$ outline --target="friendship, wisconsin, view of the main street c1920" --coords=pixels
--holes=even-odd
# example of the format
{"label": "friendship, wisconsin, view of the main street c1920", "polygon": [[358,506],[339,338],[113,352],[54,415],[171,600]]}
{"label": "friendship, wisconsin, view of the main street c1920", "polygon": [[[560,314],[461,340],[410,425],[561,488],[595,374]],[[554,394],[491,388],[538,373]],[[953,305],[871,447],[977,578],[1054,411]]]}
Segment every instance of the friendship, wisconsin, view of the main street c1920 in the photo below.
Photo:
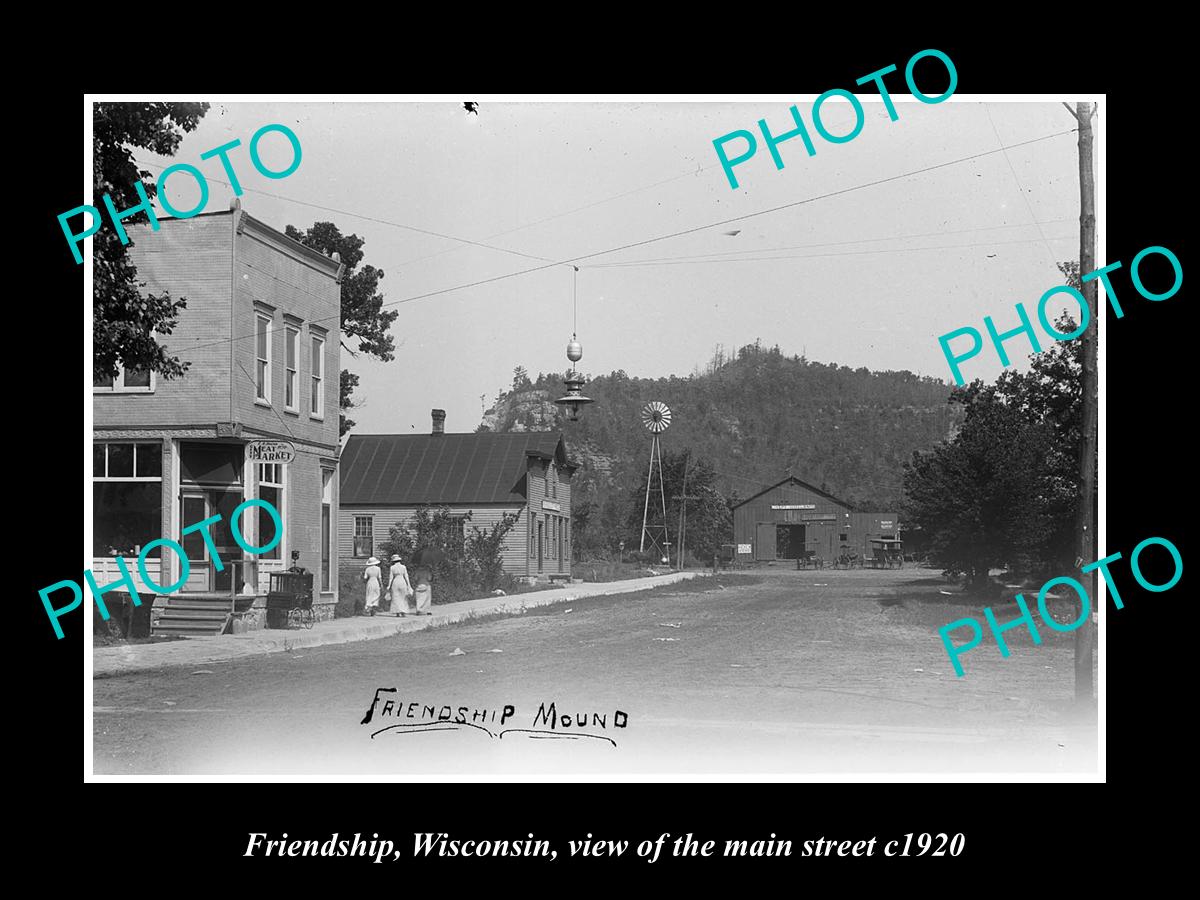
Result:
{"label": "friendship, wisconsin, view of the main street c1920", "polygon": [[[77,240],[92,265],[90,570],[104,603],[92,602],[92,763],[95,776],[350,776],[827,775],[1097,772],[1096,624],[1070,589],[1047,590],[1037,638],[1016,597],[1080,569],[1076,522],[1087,494],[1082,340],[1032,340],[1017,317],[1057,285],[1080,286],[1081,154],[1089,104],[915,99],[898,82],[894,117],[877,95],[861,94],[861,125],[852,142],[823,139],[855,130],[855,106],[827,101],[811,140],[770,140],[813,120],[813,101],[776,101],[428,101],[91,102],[96,208],[149,206]],[[962,362],[958,387],[939,337],[990,318],[1008,336]],[[1082,313],[1069,294],[1055,295],[1045,315],[1068,335]]]}

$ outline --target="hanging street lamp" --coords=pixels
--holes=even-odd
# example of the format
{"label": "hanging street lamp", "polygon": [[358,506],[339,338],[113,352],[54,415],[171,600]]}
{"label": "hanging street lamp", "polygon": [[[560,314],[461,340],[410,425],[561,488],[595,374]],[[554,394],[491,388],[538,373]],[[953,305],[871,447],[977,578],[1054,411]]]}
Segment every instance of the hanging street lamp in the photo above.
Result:
{"label": "hanging street lamp", "polygon": [[[583,395],[582,388],[587,380],[575,369],[575,364],[581,360],[583,355],[583,349],[574,331],[572,337],[567,346],[567,357],[571,364],[571,368],[564,378],[566,393],[563,397],[556,399],[553,403],[566,408],[569,421],[575,422],[579,421],[579,414],[581,407],[595,401]],[[575,295],[576,323],[577,325],[577,289]],[[573,267],[577,288],[577,279],[578,267]]]}

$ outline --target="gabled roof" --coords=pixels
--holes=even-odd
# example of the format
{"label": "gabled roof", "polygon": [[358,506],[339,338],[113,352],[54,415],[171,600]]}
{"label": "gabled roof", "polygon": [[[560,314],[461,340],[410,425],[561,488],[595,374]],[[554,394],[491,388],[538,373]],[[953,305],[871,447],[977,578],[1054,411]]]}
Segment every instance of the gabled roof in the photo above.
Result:
{"label": "gabled roof", "polygon": [[789,475],[788,477],[777,483],[740,502],[734,507],[735,509],[752,501],[786,484],[794,484],[799,486],[849,509],[854,510],[853,505],[793,476]]}
{"label": "gabled roof", "polygon": [[340,456],[340,504],[345,505],[366,504],[391,506],[525,502],[527,458],[556,459],[564,468],[571,469],[561,434],[550,432],[486,433],[473,434],[411,435],[351,435]]}

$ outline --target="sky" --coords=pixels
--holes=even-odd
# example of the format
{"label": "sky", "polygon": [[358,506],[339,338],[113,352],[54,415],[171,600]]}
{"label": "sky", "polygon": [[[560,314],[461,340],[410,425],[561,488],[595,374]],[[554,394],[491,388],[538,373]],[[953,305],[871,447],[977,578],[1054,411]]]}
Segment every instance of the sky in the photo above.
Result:
{"label": "sky", "polygon": [[[585,353],[579,369],[593,375],[623,369],[632,377],[685,376],[709,362],[718,343],[728,352],[756,340],[822,362],[951,378],[937,337],[992,315],[1001,330],[1017,326],[1017,301],[1034,317],[1040,295],[1063,280],[1054,261],[1077,258],[1079,205],[1075,121],[1060,103],[981,103],[958,97],[930,106],[894,94],[899,119],[891,122],[879,98],[862,97],[866,123],[848,144],[825,143],[812,128],[812,98],[796,101],[818,153],[810,158],[799,138],[778,144],[785,168],[777,171],[760,133],[756,155],[734,169],[739,188],[731,189],[713,148],[714,139],[765,120],[776,135],[794,129],[788,103],[777,98],[731,102],[481,102],[475,115],[456,102],[216,102],[170,160],[139,150],[135,158],[155,175],[172,162],[196,165],[209,179],[208,211],[225,209],[233,195],[218,159],[200,161],[200,154],[238,137],[243,145],[231,153],[248,213],[278,229],[328,220],[365,239],[364,261],[384,270],[384,301],[400,313],[393,326],[396,356],[389,364],[342,352],[342,366],[360,376],[355,434],[428,431],[431,407],[447,409],[447,431],[471,431],[520,365],[532,374],[566,370],[565,347],[575,327]],[[302,163],[292,175],[273,181],[254,171],[246,151],[252,134],[270,122],[293,128],[302,145]],[[838,99],[822,108],[822,120],[833,134],[846,134],[854,124],[850,106]],[[286,139],[273,133],[260,144],[265,165],[280,170],[291,160]],[[993,379],[1003,370],[991,348],[962,366],[965,377]],[[168,193],[174,207],[188,210],[199,197],[191,178],[171,176]],[[1019,369],[1027,367],[1028,342],[1023,336],[1006,344]],[[917,171],[981,153],[989,154],[924,172]],[[732,157],[746,145],[736,140],[727,147]],[[571,305],[577,277],[577,327]]]}

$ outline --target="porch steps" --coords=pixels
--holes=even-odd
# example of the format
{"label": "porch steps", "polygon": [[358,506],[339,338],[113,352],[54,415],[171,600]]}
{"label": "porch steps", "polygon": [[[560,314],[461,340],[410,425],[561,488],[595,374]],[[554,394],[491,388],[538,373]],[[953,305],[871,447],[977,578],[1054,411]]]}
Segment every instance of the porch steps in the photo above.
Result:
{"label": "porch steps", "polygon": [[167,598],[152,627],[152,635],[206,636],[220,635],[225,632],[230,620],[230,598],[228,594],[196,594],[174,595]]}

